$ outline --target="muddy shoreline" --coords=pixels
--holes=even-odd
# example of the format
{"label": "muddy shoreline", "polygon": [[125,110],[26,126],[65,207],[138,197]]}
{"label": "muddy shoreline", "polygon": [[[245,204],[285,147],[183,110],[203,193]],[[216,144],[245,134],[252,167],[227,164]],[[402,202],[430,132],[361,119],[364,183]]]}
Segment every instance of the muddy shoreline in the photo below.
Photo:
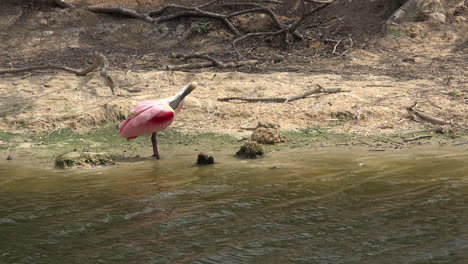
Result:
{"label": "muddy shoreline", "polygon": [[[110,165],[121,162],[132,162],[146,160],[151,160],[151,149],[149,137],[144,136],[129,142],[119,136],[113,125],[108,124],[83,133],[78,133],[70,130],[54,131],[44,131],[30,134],[20,133],[0,132],[0,157],[5,163],[9,156],[15,163],[33,164],[40,167],[54,167],[57,157],[69,153],[100,153],[111,157]],[[361,151],[376,152],[399,152],[404,153],[410,151],[435,150],[468,151],[468,134],[464,133],[448,134],[440,134],[429,131],[414,131],[410,133],[364,135],[335,133],[322,129],[314,129],[303,131],[282,131],[281,135],[288,140],[284,143],[268,145],[262,145],[266,153],[266,159],[270,153],[286,152],[297,150],[351,152]],[[216,154],[222,153],[234,156],[244,142],[251,139],[247,136],[239,136],[215,133],[181,133],[171,128],[159,134],[160,150],[163,156],[173,156],[180,152],[192,153],[195,161],[198,154],[202,152],[212,155],[216,158]],[[93,166],[84,166],[88,168]]]}

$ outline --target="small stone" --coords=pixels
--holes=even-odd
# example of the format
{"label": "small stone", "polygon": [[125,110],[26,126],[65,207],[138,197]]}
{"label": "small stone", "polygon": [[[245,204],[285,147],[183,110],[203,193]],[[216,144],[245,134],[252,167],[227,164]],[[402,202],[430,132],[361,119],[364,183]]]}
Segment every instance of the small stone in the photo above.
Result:
{"label": "small stone", "polygon": [[177,36],[181,35],[185,32],[186,28],[183,24],[179,24],[176,28],[176,34]]}
{"label": "small stone", "polygon": [[244,143],[236,154],[237,157],[240,158],[249,159],[253,159],[261,157],[264,155],[264,152],[261,146],[261,145],[256,142],[252,141],[249,141]]}
{"label": "small stone", "polygon": [[198,154],[196,165],[209,165],[214,163],[214,159],[213,156],[210,156],[206,154],[202,153]]}
{"label": "small stone", "polygon": [[435,133],[440,134],[449,134],[454,133],[454,130],[449,127],[445,126],[440,126],[435,129]]}

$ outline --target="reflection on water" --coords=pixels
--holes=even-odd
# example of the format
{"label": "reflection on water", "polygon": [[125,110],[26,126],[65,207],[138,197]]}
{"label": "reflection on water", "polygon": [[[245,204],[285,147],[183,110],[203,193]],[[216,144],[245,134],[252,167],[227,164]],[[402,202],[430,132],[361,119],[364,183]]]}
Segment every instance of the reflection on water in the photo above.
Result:
{"label": "reflection on water", "polygon": [[215,166],[194,167],[195,155],[173,153],[162,160],[122,163],[114,167],[89,170],[65,171],[23,168],[17,163],[0,162],[0,263],[467,263],[468,255],[468,154],[464,152],[407,153],[325,152],[303,152],[275,153],[264,159],[251,161],[239,161],[227,155],[214,155],[218,162]]}

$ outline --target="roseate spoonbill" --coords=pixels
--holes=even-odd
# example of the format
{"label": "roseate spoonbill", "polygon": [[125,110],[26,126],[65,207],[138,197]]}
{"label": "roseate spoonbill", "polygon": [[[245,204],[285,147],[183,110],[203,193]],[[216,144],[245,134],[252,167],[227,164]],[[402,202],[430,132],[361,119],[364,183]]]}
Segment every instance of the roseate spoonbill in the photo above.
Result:
{"label": "roseate spoonbill", "polygon": [[185,86],[179,93],[172,97],[158,100],[156,101],[144,101],[137,104],[131,111],[134,115],[122,122],[119,126],[119,134],[128,140],[132,140],[142,135],[151,134],[151,140],[153,148],[153,155],[156,159],[160,158],[158,151],[156,137],[157,133],[163,130],[169,126],[175,118],[176,115],[181,111],[184,98],[194,90],[197,86],[197,82],[192,82]]}

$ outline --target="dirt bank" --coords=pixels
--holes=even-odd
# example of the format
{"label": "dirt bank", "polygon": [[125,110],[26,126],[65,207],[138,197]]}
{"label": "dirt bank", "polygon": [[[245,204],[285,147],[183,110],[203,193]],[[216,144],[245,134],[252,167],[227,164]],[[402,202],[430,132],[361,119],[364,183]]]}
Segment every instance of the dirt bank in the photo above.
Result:
{"label": "dirt bank", "polygon": [[[292,140],[282,145],[286,147],[309,146],[351,146],[363,142],[371,147],[395,148],[401,144],[411,146],[419,141],[408,143],[402,139],[424,134],[433,137],[422,141],[436,146],[449,144],[456,145],[466,142],[468,114],[468,58],[466,8],[449,17],[444,25],[425,22],[403,23],[386,36],[379,35],[379,27],[385,19],[384,14],[373,12],[371,17],[360,13],[379,10],[382,1],[356,1],[353,7],[354,17],[367,17],[356,21],[344,15],[347,5],[324,11],[306,21],[302,32],[307,36],[304,41],[281,48],[269,46],[267,42],[258,42],[258,46],[251,47],[252,41],[244,44],[246,55],[260,60],[257,65],[224,70],[212,68],[181,72],[154,70],[159,66],[178,62],[168,56],[170,51],[181,52],[200,51],[219,55],[223,59],[233,59],[235,55],[232,50],[224,48],[230,43],[225,28],[215,23],[209,29],[209,33],[196,34],[187,39],[176,38],[177,31],[189,30],[180,26],[199,21],[190,19],[167,23],[168,33],[162,35],[159,29],[143,21],[94,14],[80,9],[59,9],[44,5],[7,1],[2,4],[0,55],[0,68],[5,69],[52,63],[74,67],[83,67],[88,64],[93,50],[104,52],[110,61],[110,73],[118,91],[113,95],[97,72],[81,77],[66,73],[49,71],[0,76],[0,151],[6,156],[15,149],[26,156],[34,152],[34,146],[47,149],[47,143],[56,144],[53,151],[41,156],[55,155],[64,145],[59,140],[76,140],[66,148],[70,151],[80,147],[80,138],[86,141],[86,148],[91,150],[108,148],[125,157],[119,148],[132,146],[111,135],[118,123],[125,119],[136,102],[172,96],[186,83],[196,80],[201,86],[186,99],[185,107],[168,134],[195,139],[200,135],[230,135],[222,138],[235,148],[237,139],[248,138],[259,121],[276,124]],[[342,89],[340,93],[311,95],[306,98],[286,103],[246,102],[237,100],[222,102],[219,98],[233,96],[261,98],[290,97],[315,89],[318,85],[332,89]],[[307,28],[333,14],[341,14],[341,20],[332,20],[322,28]],[[440,121],[436,122],[422,118],[407,109],[418,101],[417,109]],[[104,130],[107,137],[90,138],[92,134]],[[347,45],[327,42],[326,38],[337,38]],[[180,139],[174,145],[188,145],[197,143]],[[205,148],[220,141],[203,140]],[[113,138],[113,144],[103,144],[102,140]],[[132,8],[151,8],[147,6],[128,5]],[[66,131],[70,133],[67,139],[59,136]],[[165,144],[172,144],[170,135]],[[161,1],[153,1],[153,8]],[[88,139],[83,139],[83,134],[90,135]],[[136,155],[142,148],[131,153]],[[394,141],[399,144],[385,144]]]}

